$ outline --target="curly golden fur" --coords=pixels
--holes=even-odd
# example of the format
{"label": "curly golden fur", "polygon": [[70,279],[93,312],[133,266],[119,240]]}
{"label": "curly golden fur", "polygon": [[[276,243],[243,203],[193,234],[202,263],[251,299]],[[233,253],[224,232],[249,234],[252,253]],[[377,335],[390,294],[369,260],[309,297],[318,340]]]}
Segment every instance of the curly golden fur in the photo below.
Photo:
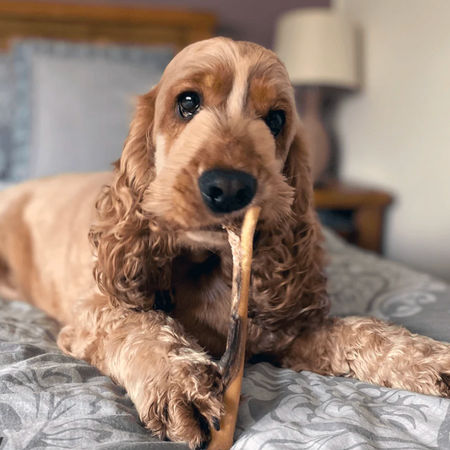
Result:
{"label": "curly golden fur", "polygon": [[[216,168],[244,171],[257,180],[257,191],[251,203],[262,208],[255,244],[249,310],[247,357],[264,358],[284,367],[324,374],[356,377],[369,382],[431,394],[449,396],[450,356],[448,345],[415,335],[400,327],[369,318],[330,318],[319,226],[315,217],[308,159],[288,75],[275,54],[254,44],[218,38],[194,44],[179,53],[167,68],[159,84],[140,99],[122,154],[112,174],[69,175],[28,182],[0,194],[0,294],[9,298],[24,298],[64,323],[57,342],[66,353],[90,362],[126,388],[146,427],[159,437],[189,443],[192,449],[209,441],[209,427],[216,425],[223,412],[221,373],[214,359],[224,352],[230,311],[231,255],[223,225],[240,226],[245,208],[219,216],[208,209],[199,192],[198,178],[205,172]],[[198,92],[203,102],[193,120],[184,120],[176,110],[179,94],[188,91]],[[287,120],[280,134],[274,138],[264,120],[269,110],[284,110]]]}

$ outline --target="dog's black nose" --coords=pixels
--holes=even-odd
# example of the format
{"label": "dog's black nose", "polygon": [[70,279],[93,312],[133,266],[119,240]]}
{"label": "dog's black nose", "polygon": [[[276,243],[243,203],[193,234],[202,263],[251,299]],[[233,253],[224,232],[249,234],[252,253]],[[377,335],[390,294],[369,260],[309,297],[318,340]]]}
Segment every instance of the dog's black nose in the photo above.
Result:
{"label": "dog's black nose", "polygon": [[255,178],[246,172],[240,171],[215,169],[203,173],[198,181],[201,194],[205,203],[212,212],[219,214],[230,213],[241,209],[248,205],[252,200],[256,192],[257,186],[257,182]]}

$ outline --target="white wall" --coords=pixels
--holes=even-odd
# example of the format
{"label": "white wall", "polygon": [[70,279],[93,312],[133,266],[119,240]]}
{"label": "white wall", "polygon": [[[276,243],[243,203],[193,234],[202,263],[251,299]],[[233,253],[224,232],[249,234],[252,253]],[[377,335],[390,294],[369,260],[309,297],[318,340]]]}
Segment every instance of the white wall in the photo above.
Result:
{"label": "white wall", "polygon": [[362,92],[343,102],[337,112],[337,124],[343,155],[342,175],[345,180],[363,183],[388,189],[395,195],[396,201],[388,217],[386,243],[387,256],[450,280],[450,0],[335,0],[335,7],[341,9],[363,27],[365,37],[364,48],[365,84]]}

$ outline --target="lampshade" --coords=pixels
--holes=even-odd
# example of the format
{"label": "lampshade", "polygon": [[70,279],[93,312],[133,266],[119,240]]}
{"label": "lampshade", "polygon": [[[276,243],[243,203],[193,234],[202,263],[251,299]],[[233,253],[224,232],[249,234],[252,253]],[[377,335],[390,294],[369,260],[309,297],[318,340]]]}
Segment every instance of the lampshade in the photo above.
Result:
{"label": "lampshade", "polygon": [[323,8],[319,9],[297,9],[284,14],[278,19],[275,37],[275,51],[286,66],[293,85],[302,86],[329,86],[350,89],[358,89],[360,82],[358,75],[356,33],[353,23],[341,15],[331,10]]}

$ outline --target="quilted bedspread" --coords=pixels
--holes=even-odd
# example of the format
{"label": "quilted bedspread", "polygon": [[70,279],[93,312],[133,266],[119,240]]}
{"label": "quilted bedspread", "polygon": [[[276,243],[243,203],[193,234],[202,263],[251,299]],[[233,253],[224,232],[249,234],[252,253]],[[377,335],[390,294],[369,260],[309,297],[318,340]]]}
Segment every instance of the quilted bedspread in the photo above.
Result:
{"label": "quilted bedspread", "polygon": [[[66,356],[56,346],[58,325],[43,313],[24,303],[0,301],[0,449],[58,449],[62,448],[117,449],[187,449],[185,445],[157,441],[144,429],[131,402],[123,389],[86,363]],[[246,367],[234,449],[258,450],[283,449],[334,450],[355,449],[450,449],[450,400],[393,389],[381,388],[351,379],[320,376],[309,372],[297,373],[262,363]],[[349,246],[327,231],[329,289],[333,302],[333,314],[368,314],[402,324],[412,331],[450,342],[450,287],[443,282]]]}

